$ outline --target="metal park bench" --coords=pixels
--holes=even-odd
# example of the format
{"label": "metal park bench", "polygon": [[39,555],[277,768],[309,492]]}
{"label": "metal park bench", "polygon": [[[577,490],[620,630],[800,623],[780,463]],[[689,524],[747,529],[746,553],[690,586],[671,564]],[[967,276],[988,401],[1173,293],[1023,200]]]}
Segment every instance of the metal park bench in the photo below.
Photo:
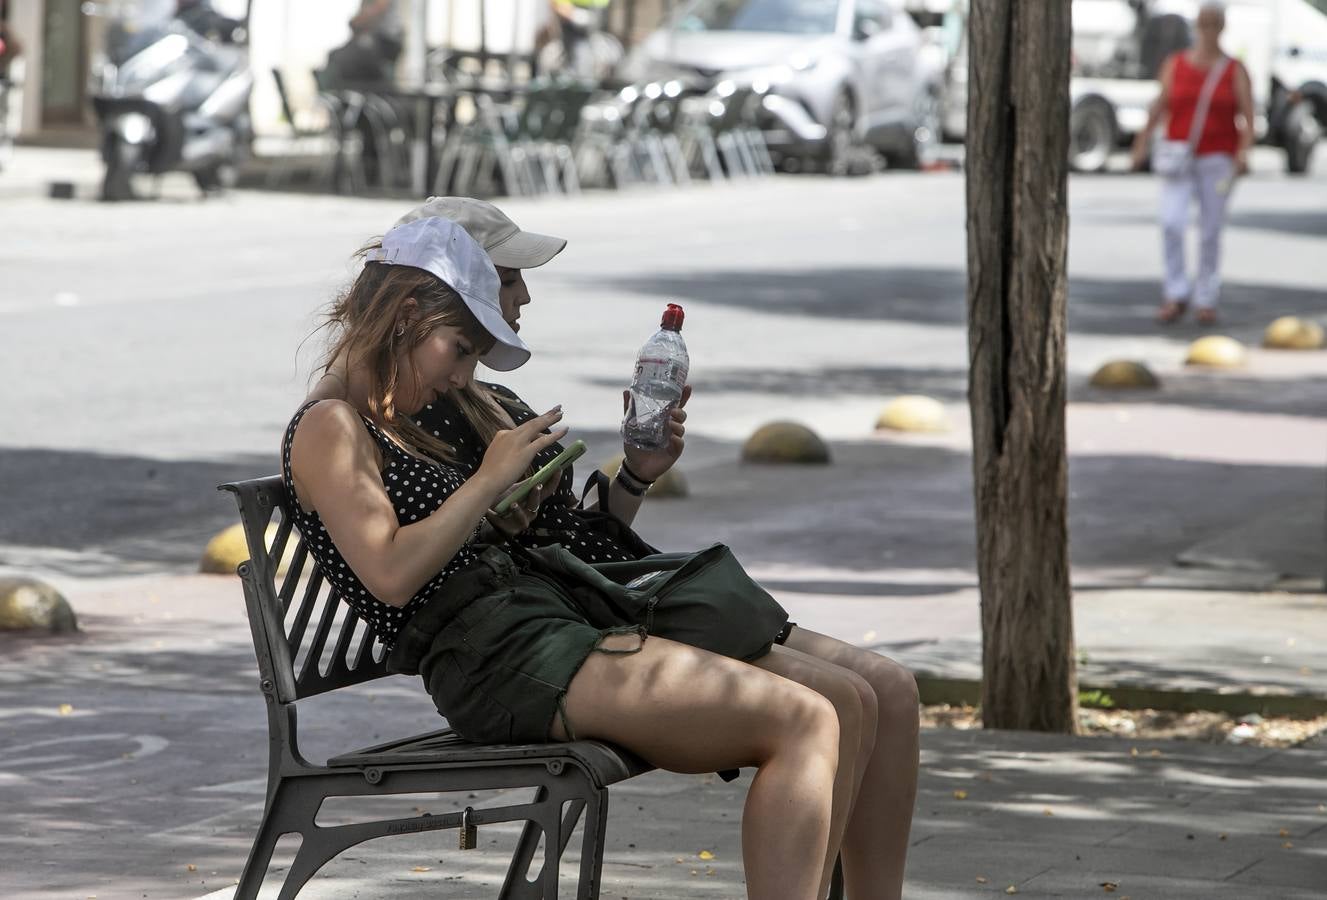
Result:
{"label": "metal park bench", "polygon": [[[577,899],[598,898],[609,786],[653,768],[624,749],[593,741],[521,745],[479,745],[466,742],[448,728],[344,753],[319,766],[305,759],[297,745],[297,701],[387,675],[384,648],[326,582],[282,510],[286,492],[279,476],[221,485],[236,495],[251,557],[239,567],[268,715],[269,751],[267,795],[262,821],[235,893],[236,900],[254,900],[261,886],[280,836],[298,833],[302,840],[278,898],[290,900],[324,864],[348,848],[373,838],[443,829],[460,829],[462,850],[474,845],[474,829],[501,822],[525,821],[499,897],[514,900],[554,900],[558,895],[558,865],[581,815],[585,815]],[[331,826],[314,823],[325,798],[502,789],[534,788],[532,801],[437,815],[423,815]],[[543,859],[533,878],[528,874],[541,837],[545,838]],[[278,584],[278,564],[289,553],[289,568]]]}

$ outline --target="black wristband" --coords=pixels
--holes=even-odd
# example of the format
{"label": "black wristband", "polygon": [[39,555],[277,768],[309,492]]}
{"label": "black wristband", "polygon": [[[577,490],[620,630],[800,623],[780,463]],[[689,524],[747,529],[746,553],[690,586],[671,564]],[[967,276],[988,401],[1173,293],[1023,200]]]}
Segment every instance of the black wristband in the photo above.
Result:
{"label": "black wristband", "polygon": [[633,496],[638,498],[643,497],[648,489],[648,486],[642,487],[632,483],[631,476],[625,471],[625,467],[620,467],[618,472],[614,480],[628,493]]}
{"label": "black wristband", "polygon": [[649,480],[643,479],[630,469],[624,457],[620,465],[620,472],[625,472],[628,477],[637,483],[644,486],[648,489],[654,482]]}

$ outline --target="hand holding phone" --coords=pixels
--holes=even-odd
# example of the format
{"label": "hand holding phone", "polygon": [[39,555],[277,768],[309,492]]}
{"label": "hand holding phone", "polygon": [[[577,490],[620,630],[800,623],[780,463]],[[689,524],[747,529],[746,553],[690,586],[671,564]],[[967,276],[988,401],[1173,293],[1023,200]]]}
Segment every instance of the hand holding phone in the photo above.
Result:
{"label": "hand holding phone", "polygon": [[575,440],[556,457],[533,474],[522,481],[494,507],[494,513],[505,514],[516,504],[525,499],[533,489],[542,485],[561,473],[562,469],[581,457],[588,450],[583,440]]}

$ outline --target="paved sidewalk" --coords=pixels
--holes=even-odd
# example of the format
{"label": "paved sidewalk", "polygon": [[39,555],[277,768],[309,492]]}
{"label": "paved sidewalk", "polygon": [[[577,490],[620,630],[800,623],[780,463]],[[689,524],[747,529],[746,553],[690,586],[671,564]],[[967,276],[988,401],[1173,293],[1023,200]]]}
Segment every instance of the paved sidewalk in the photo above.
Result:
{"label": "paved sidewalk", "polygon": [[[238,875],[263,807],[267,729],[238,582],[190,573],[205,540],[235,517],[217,482],[266,474],[299,385],[289,355],[308,330],[303,316],[334,290],[345,250],[400,213],[401,202],[240,192],[199,205],[187,177],[166,180],[166,202],[113,206],[86,202],[100,174],[93,154],[22,149],[20,164],[0,174],[0,191],[16,227],[0,313],[16,337],[8,357],[20,422],[0,454],[0,564],[53,581],[75,604],[84,632],[59,640],[0,636],[0,900],[220,898]],[[618,393],[637,319],[677,296],[691,298],[697,389],[683,467],[693,491],[686,501],[647,503],[638,526],[665,549],[724,540],[804,625],[899,658],[937,687],[972,684],[980,664],[969,445],[965,429],[928,437],[867,436],[885,396],[925,391],[965,422],[961,184],[950,176],[900,176],[847,183],[794,179],[720,192],[644,193],[511,204],[518,222],[570,236],[577,249],[541,278],[529,334],[549,349],[588,337],[602,350],[572,366],[555,353],[511,383],[533,403],[576,402],[576,428],[598,458],[612,452]],[[1162,689],[1259,708],[1267,696],[1327,699],[1322,477],[1327,431],[1327,353],[1251,352],[1247,369],[1219,374],[1183,368],[1184,346],[1202,330],[1153,326],[1155,242],[1148,185],[1141,179],[1075,178],[1069,353],[1070,536],[1081,679],[1116,691]],[[927,732],[908,898],[999,895],[1159,898],[1302,898],[1327,896],[1327,757],[1321,751],[1064,738],[1006,733]],[[737,822],[746,785],[654,773],[615,790],[604,900],[741,896]],[[1243,189],[1230,232],[1224,331],[1253,346],[1272,314],[1321,315],[1322,178],[1288,182],[1267,170]],[[458,854],[445,833],[367,844],[334,863],[304,897],[483,897],[500,864],[496,853]],[[417,684],[397,678],[308,704],[301,732],[315,758],[438,724]],[[833,441],[833,466],[790,469],[739,465],[738,441],[770,418],[804,419]],[[1120,397],[1085,386],[1097,364],[1118,355],[1144,360],[1160,374],[1163,390]],[[81,240],[86,266],[51,268],[52,235]],[[160,408],[160,371],[179,373],[191,401]],[[43,201],[49,180],[74,180],[78,202]],[[621,234],[622,202],[655,230]],[[51,345],[78,365],[46,367]],[[481,833],[481,846],[512,839],[497,827]],[[154,247],[150,280],[144,280],[140,247]],[[751,353],[753,322],[767,345]]]}
{"label": "paved sidewalk", "polygon": [[[922,779],[905,893],[910,900],[1004,896],[1011,886],[1025,898],[1113,896],[1173,900],[1309,900],[1327,891],[1327,815],[1319,785],[1327,773],[1327,757],[1319,753],[1051,737],[1019,733],[925,732],[923,740]],[[750,774],[731,785],[714,778],[652,773],[613,789],[602,897],[653,900],[743,897],[738,821]],[[300,896],[309,900],[390,897],[401,900],[493,898],[504,874],[502,850],[515,844],[516,828],[481,829],[481,847],[493,852],[463,853],[453,849],[451,832],[356,847],[333,863]],[[440,813],[475,804],[476,798],[425,807]],[[565,866],[564,890],[574,897],[574,857]],[[232,888],[203,893],[206,900],[230,900]]]}
{"label": "paved sidewalk", "polygon": [[[0,895],[17,900],[97,896],[98,900],[198,897],[222,890],[237,877],[261,812],[265,773],[265,720],[237,581],[227,576],[151,577],[72,582],[84,630],[78,637],[44,640],[0,638],[0,704],[9,725],[0,737],[0,773],[9,811],[0,832],[0,858],[24,861],[0,870]],[[1013,885],[1027,897],[1094,896],[1105,882],[1120,883],[1119,896],[1169,898],[1309,898],[1327,889],[1327,755],[1317,751],[1058,737],[1013,733],[927,731],[907,897],[983,897]],[[656,773],[615,789],[604,898],[740,897],[739,819],[748,777],[736,784]],[[365,845],[332,864],[302,898],[431,897],[483,897],[500,874],[500,854],[457,854],[447,833]],[[315,757],[437,724],[431,705],[412,680],[391,679],[307,704],[301,734]],[[938,615],[934,597],[802,600],[776,583],[775,591],[807,624],[833,632],[902,622],[900,629],[953,628],[953,619],[975,616],[954,597]],[[1079,596],[1079,629],[1108,617],[1134,616],[1127,628],[1155,660],[1163,660],[1161,634],[1181,639],[1183,632],[1155,616],[1173,606],[1122,590],[1110,593],[1109,611],[1090,612],[1096,598]],[[1236,646],[1249,630],[1247,617],[1235,616],[1220,630],[1222,598],[1201,593],[1213,648]],[[1325,636],[1301,629],[1304,659],[1321,660]],[[1271,601],[1258,630],[1293,627]],[[920,660],[922,651],[903,642],[889,649],[906,661]],[[507,830],[485,829],[481,846],[515,839]],[[1201,668],[1194,643],[1193,671],[1213,681],[1214,667]],[[348,803],[329,812],[334,818],[352,814]],[[1089,659],[1102,651],[1084,634]],[[899,613],[908,603],[917,612],[910,621]]]}

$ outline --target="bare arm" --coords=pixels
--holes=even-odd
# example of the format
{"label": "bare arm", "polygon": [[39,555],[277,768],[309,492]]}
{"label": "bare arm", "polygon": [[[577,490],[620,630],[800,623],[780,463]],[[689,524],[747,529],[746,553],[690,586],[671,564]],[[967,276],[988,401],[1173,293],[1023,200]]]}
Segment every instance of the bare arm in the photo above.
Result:
{"label": "bare arm", "polygon": [[377,24],[378,20],[390,10],[392,0],[373,0],[373,2],[362,7],[360,11],[350,20],[350,26],[353,32],[357,34],[371,29]]}
{"label": "bare arm", "polygon": [[394,606],[404,606],[419,588],[443,568],[468,539],[490,506],[526,469],[537,452],[566,434],[563,428],[546,435],[539,433],[562,418],[559,409],[496,436],[479,470],[424,520],[401,526],[381,480],[376,446],[351,405],[332,399],[311,407],[297,428],[290,456],[297,495],[302,505],[318,512],[329,536],[356,575],[376,598]]}
{"label": "bare arm", "polygon": [[[684,450],[685,444],[684,436],[687,413],[684,408],[690,397],[692,390],[690,385],[685,385],[678,406],[671,410],[669,426],[669,442],[665,448],[655,451],[645,451],[624,445],[624,457],[631,472],[652,483],[672,468]],[[615,477],[610,486],[608,511],[627,524],[631,524],[645,497],[632,495]],[[628,394],[624,391],[624,412],[628,402]]]}
{"label": "bare arm", "polygon": [[1169,112],[1170,97],[1175,64],[1173,54],[1163,65],[1158,75],[1159,92],[1149,109],[1147,121],[1143,128],[1136,134],[1132,148],[1132,160],[1135,168],[1141,168],[1154,130]]}
{"label": "bare arm", "polygon": [[1241,174],[1247,171],[1247,155],[1255,140],[1254,121],[1254,106],[1251,83],[1247,70],[1242,64],[1235,62],[1234,85],[1237,107],[1237,116],[1236,123],[1239,134],[1239,142],[1237,154],[1237,165]]}

